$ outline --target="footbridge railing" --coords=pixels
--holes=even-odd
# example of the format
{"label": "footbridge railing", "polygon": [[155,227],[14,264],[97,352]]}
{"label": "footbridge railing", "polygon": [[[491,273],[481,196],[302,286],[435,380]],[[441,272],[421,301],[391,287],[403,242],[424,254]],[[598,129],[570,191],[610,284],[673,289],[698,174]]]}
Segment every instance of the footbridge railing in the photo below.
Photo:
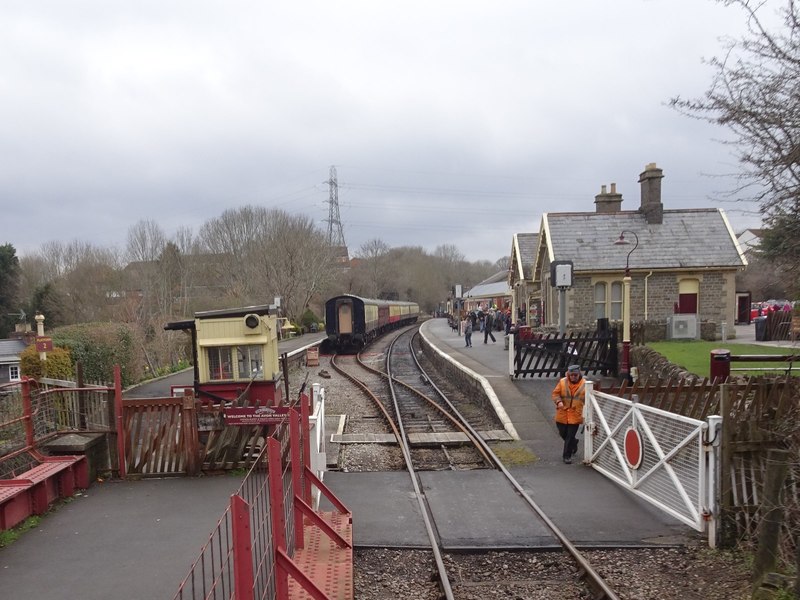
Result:
{"label": "footbridge railing", "polygon": [[[241,600],[254,598],[282,600],[290,598],[290,588],[300,589],[310,597],[322,600],[329,597],[319,584],[305,573],[298,558],[308,544],[309,531],[313,531],[339,552],[348,553],[352,579],[352,517],[350,512],[330,491],[315,474],[310,463],[311,459],[308,397],[303,393],[299,406],[289,410],[284,420],[274,428],[263,450],[245,477],[239,489],[231,496],[230,503],[175,595],[174,600],[208,598]],[[312,488],[317,489],[337,509],[332,513],[319,513],[314,506]]]}

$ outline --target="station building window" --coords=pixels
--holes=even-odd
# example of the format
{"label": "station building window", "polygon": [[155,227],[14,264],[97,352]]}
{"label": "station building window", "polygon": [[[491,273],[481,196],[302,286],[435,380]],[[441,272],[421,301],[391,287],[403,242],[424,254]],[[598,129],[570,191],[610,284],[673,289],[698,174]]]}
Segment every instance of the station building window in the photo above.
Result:
{"label": "station building window", "polygon": [[20,381],[20,367],[17,365],[9,365],[9,379],[11,382]]}
{"label": "station building window", "polygon": [[623,289],[622,281],[601,281],[594,284],[594,295],[595,319],[606,318],[613,321],[622,319]]}

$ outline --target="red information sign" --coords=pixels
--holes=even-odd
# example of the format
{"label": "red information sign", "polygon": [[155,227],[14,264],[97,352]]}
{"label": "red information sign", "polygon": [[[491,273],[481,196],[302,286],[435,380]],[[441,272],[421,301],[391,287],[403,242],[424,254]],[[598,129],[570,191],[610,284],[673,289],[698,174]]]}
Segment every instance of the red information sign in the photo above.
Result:
{"label": "red information sign", "polygon": [[252,407],[230,407],[224,409],[224,418],[227,425],[240,425],[244,426],[261,425],[274,425],[279,424],[284,420],[290,409],[289,407],[277,407],[256,406]]}
{"label": "red information sign", "polygon": [[48,337],[37,337],[35,341],[35,345],[37,352],[49,352],[53,350],[53,345],[52,338]]}

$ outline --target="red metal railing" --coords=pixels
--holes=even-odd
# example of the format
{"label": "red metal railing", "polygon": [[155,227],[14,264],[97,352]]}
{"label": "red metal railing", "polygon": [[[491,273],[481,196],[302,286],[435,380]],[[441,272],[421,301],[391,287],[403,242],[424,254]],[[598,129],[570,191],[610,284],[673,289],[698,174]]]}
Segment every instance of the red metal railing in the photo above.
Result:
{"label": "red metal railing", "polygon": [[302,395],[299,411],[292,409],[287,419],[277,426],[237,492],[231,496],[231,502],[174,596],[176,600],[205,598],[246,600],[253,599],[288,600],[290,575],[312,598],[325,599],[325,594],[294,563],[291,557],[297,549],[304,546],[303,527],[304,518],[318,527],[340,547],[351,547],[310,507],[312,485],[317,487],[340,512],[350,515],[348,509],[335,498],[310,469],[308,405],[308,396]]}

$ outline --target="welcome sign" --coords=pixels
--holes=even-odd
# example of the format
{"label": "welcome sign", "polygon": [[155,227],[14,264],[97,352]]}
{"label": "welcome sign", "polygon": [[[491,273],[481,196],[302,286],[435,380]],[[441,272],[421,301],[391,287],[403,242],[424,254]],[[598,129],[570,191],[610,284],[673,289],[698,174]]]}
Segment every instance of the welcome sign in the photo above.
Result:
{"label": "welcome sign", "polygon": [[264,425],[276,425],[281,423],[286,417],[291,407],[280,407],[252,406],[250,407],[231,407],[225,408],[223,412],[226,425],[239,425],[243,426]]}

